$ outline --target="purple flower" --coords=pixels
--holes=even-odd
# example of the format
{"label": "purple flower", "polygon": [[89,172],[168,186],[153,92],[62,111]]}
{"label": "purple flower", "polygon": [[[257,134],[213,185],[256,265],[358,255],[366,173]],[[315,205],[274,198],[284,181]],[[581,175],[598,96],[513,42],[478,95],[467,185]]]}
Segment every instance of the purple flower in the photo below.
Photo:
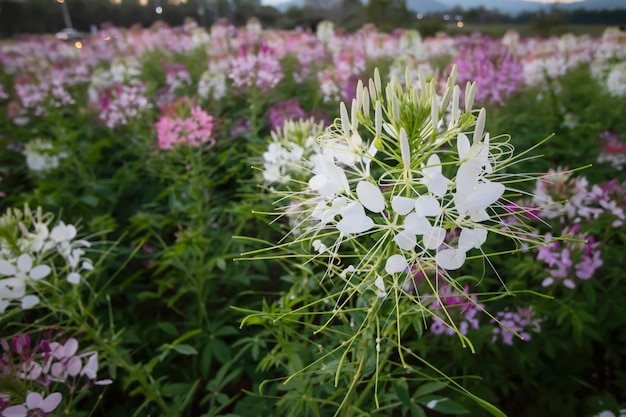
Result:
{"label": "purple flower", "polygon": [[570,228],[566,227],[563,231],[564,235],[571,233],[571,239],[560,241],[553,241],[550,233],[546,234],[546,239],[547,245],[538,248],[537,260],[543,262],[548,265],[547,271],[549,275],[541,283],[545,287],[561,283],[567,288],[574,289],[576,285],[572,278],[575,277],[581,280],[587,280],[591,278],[597,269],[603,265],[599,248],[599,244],[593,237],[586,234],[578,234],[579,228],[579,224]]}
{"label": "purple flower", "polygon": [[495,342],[501,339],[505,344],[512,345],[515,334],[520,335],[525,342],[531,340],[531,332],[537,333],[541,331],[540,319],[533,318],[534,314],[532,309],[519,308],[516,312],[512,312],[507,309],[496,314],[496,320],[492,321],[499,323],[499,327],[494,327],[492,341]]}
{"label": "purple flower", "polygon": [[269,109],[269,118],[271,131],[278,128],[282,128],[286,120],[291,120],[300,119],[305,117],[305,113],[301,107],[299,101],[296,99],[291,99],[277,102]]}
{"label": "purple flower", "polygon": [[516,92],[524,80],[522,63],[513,55],[509,48],[500,41],[481,36],[469,38],[463,43],[453,63],[457,65],[457,81],[458,85],[464,85],[469,81],[475,81],[477,86],[475,101],[480,104],[497,104],[502,105],[507,97]]}

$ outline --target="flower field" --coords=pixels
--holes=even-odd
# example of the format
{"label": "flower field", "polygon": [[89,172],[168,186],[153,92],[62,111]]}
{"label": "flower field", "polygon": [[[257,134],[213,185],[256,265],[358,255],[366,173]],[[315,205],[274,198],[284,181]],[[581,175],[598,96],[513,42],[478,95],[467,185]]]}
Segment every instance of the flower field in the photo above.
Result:
{"label": "flower field", "polygon": [[322,21],[315,32],[265,30],[253,19],[243,28],[220,21],[207,30],[190,21],[174,29],[160,23],[149,29],[105,27],[73,44],[45,35],[0,41],[0,348],[0,416],[44,416],[429,416],[448,415],[534,417],[612,417],[626,415],[626,174],[626,32],[609,27],[600,38],[569,35],[545,39],[521,37],[512,31],[499,40],[480,35],[424,38],[411,29],[384,33],[369,25],[351,34]]}

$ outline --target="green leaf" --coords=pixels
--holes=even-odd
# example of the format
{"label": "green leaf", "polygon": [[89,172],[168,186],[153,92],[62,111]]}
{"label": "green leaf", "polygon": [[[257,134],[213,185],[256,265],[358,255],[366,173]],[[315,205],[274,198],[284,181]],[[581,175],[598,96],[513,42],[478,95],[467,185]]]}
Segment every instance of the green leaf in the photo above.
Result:
{"label": "green leaf", "polygon": [[197,335],[203,332],[202,331],[201,329],[195,329],[190,331],[189,331],[177,338],[172,344],[177,345],[184,341]]}
{"label": "green leaf", "polygon": [[413,396],[415,398],[430,394],[445,388],[449,384],[446,382],[436,381],[434,382],[430,382],[423,385],[418,388],[415,392]]}
{"label": "green leaf", "polygon": [[179,332],[178,331],[174,325],[170,322],[159,321],[158,323],[157,321],[157,327],[164,332],[171,335],[175,335]]}
{"label": "green leaf", "polygon": [[225,342],[219,339],[214,339],[211,343],[213,346],[213,353],[217,360],[221,363],[225,363],[229,361],[231,357],[231,350]]}
{"label": "green leaf", "polygon": [[197,350],[192,346],[190,345],[184,344],[181,344],[173,346],[173,349],[177,352],[183,355],[194,355],[198,354]]}
{"label": "green leaf", "polygon": [[411,403],[411,416],[414,417],[426,417],[426,414],[422,407],[414,403]]}
{"label": "green leaf", "polygon": [[411,406],[411,399],[409,394],[408,385],[406,381],[402,378],[403,379],[396,380],[394,384],[394,388],[397,396],[400,401],[405,407],[410,408]]}

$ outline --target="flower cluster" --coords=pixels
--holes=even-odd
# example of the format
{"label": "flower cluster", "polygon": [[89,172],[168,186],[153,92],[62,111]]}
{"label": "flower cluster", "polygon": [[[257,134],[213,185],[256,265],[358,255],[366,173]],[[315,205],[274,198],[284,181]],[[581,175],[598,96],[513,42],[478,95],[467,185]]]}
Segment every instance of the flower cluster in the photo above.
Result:
{"label": "flower cluster", "polygon": [[597,269],[603,265],[601,254],[599,247],[599,242],[595,242],[594,238],[586,233],[579,233],[580,226],[576,225],[570,228],[564,228],[564,234],[570,233],[572,235],[570,240],[560,241],[553,240],[550,233],[546,234],[546,245],[538,247],[538,253],[537,260],[546,263],[549,267],[548,271],[549,276],[542,281],[542,285],[545,287],[560,283],[568,288],[573,289],[576,285],[572,278],[575,277],[581,280],[587,280],[591,278]]}
{"label": "flower cluster", "polygon": [[25,144],[23,151],[23,153],[26,159],[26,164],[29,169],[34,172],[43,173],[58,168],[61,160],[67,157],[67,153],[55,151],[53,144],[50,140],[46,140],[38,138],[32,140]]}
{"label": "flower cluster", "polygon": [[257,54],[241,49],[239,53],[230,63],[230,70],[228,74],[229,78],[233,81],[233,86],[238,89],[248,89],[254,86],[261,92],[266,92],[271,90],[281,81],[284,76],[281,65],[271,49],[265,45],[261,45]]}
{"label": "flower cluster", "polygon": [[297,99],[288,99],[290,100],[280,101],[275,103],[270,107],[269,112],[270,129],[272,130],[281,129],[287,120],[297,120],[305,117],[304,110],[301,108],[300,103]]}
{"label": "flower cluster", "polygon": [[[39,410],[45,413],[53,412],[60,403],[63,397],[60,392],[51,392],[44,398],[40,391],[49,391],[52,383],[56,389],[59,383],[67,387],[71,393],[86,389],[92,385],[107,385],[113,382],[109,379],[98,380],[97,375],[99,367],[97,351],[78,353],[79,345],[75,338],[70,338],[61,343],[46,337],[33,346],[30,336],[26,333],[8,340],[1,340],[0,345],[2,349],[0,379],[0,386],[3,387],[0,396],[3,400],[0,404],[0,409],[3,417],[12,417],[34,415],[28,412]],[[6,387],[15,387],[18,380],[29,390],[22,402],[22,390],[6,391]],[[2,383],[10,380],[10,384]]]}
{"label": "flower cluster", "polygon": [[537,333],[541,331],[541,319],[536,318],[532,309],[520,308],[515,313],[506,309],[496,314],[494,322],[499,325],[493,329],[493,336],[492,341],[497,342],[500,338],[506,345],[512,345],[515,334],[521,336],[522,340],[527,341],[531,340],[531,332]]}
{"label": "flower cluster", "polygon": [[621,171],[626,163],[626,144],[620,141],[616,132],[608,131],[604,131],[599,134],[599,138],[604,141],[604,146],[597,160],[600,163],[609,163],[614,168]]}
{"label": "flower cluster", "polygon": [[[309,241],[317,253],[316,258],[328,257],[327,273],[340,275],[359,294],[373,291],[383,302],[391,294],[410,293],[415,274],[427,271],[437,271],[434,277],[426,277],[431,293],[439,293],[433,280],[440,283],[447,299],[453,290],[474,306],[464,308],[465,320],[464,331],[477,325],[475,315],[480,308],[476,301],[463,294],[450,277],[451,272],[461,269],[473,252],[480,254],[490,231],[514,238],[515,230],[501,231],[501,220],[511,214],[503,208],[506,185],[500,181],[507,177],[498,173],[501,167],[515,160],[507,138],[492,138],[485,132],[486,110],[472,111],[476,85],[471,83],[464,94],[465,109],[460,108],[461,90],[454,80],[457,72],[453,69],[444,91],[436,93],[436,80],[399,83],[395,76],[384,88],[377,72],[366,88],[359,81],[350,111],[342,102],[340,109],[340,117],[318,137],[319,151],[309,159],[301,161],[302,171],[311,171],[307,189],[285,194],[285,200],[292,202],[281,214],[294,215],[299,217],[292,234],[298,244]],[[425,307],[429,303],[419,296],[412,298]],[[437,304],[444,312],[448,303]],[[444,287],[444,280],[454,287]]]}
{"label": "flower cluster", "polygon": [[626,96],[626,62],[621,62],[621,63],[614,65],[609,72],[606,79],[606,85],[610,93],[614,96],[618,97],[622,97]]}
{"label": "flower cluster", "polygon": [[157,132],[158,144],[161,149],[171,149],[178,145],[199,146],[204,143],[208,143],[210,147],[215,145],[215,138],[212,137],[214,124],[213,117],[196,105],[191,100],[183,98],[162,107],[163,114],[159,118],[155,126]]}
{"label": "flower cluster", "polygon": [[100,112],[98,117],[108,128],[113,128],[125,125],[131,120],[139,118],[145,111],[151,107],[150,103],[146,95],[146,89],[144,84],[139,81],[133,81],[130,85],[120,84],[105,87],[99,91],[98,102],[93,105]]}
{"label": "flower cluster", "polygon": [[[74,285],[80,284],[83,272],[93,270],[92,260],[85,257],[85,249],[92,245],[84,239],[76,239],[77,233],[75,226],[60,221],[50,230],[53,217],[51,213],[44,214],[39,207],[34,213],[26,206],[23,211],[16,209],[9,209],[0,219],[0,228],[2,232],[0,239],[0,296],[0,315],[12,304],[18,301],[22,309],[29,309],[40,303],[40,295],[49,287],[59,285],[56,279],[59,273],[66,273],[66,281]],[[65,265],[58,269],[55,262],[55,255],[59,255],[65,261]],[[51,279],[44,280],[52,275]]]}
{"label": "flower cluster", "polygon": [[485,37],[470,38],[460,49],[454,61],[458,69],[458,81],[462,84],[471,81],[475,81],[477,86],[476,102],[480,104],[502,104],[506,98],[518,90],[524,81],[523,68],[520,62],[502,42]]}
{"label": "flower cluster", "polygon": [[614,228],[623,225],[626,220],[624,209],[623,191],[624,185],[614,180],[602,185],[597,184],[590,186],[589,181],[584,177],[575,177],[572,172],[566,169],[550,169],[545,176],[537,181],[532,199],[532,204],[541,208],[539,213],[540,217],[549,219],[560,218],[566,218],[578,223],[584,220],[596,219],[602,216],[609,216],[612,220]]}
{"label": "flower cluster", "polygon": [[[478,303],[477,297],[469,294],[469,286],[465,286],[461,292],[449,283],[443,283],[439,288],[434,302],[429,309],[433,316],[433,321],[430,327],[431,332],[438,335],[443,334],[451,336],[455,335],[459,332],[465,336],[470,329],[478,329],[479,325],[479,321],[477,315],[484,309],[483,305]],[[451,324],[446,323],[451,316]]]}
{"label": "flower cluster", "polygon": [[320,88],[324,98],[324,102],[330,102],[344,99],[348,101],[352,99],[354,89],[350,89],[350,83],[353,82],[361,76],[365,69],[365,55],[359,51],[344,51],[336,55],[333,59],[334,65],[327,69],[318,73],[318,79],[320,84]]}
{"label": "flower cluster", "polygon": [[292,180],[294,176],[301,180],[312,166],[302,165],[302,161],[310,161],[319,150],[315,140],[323,132],[323,123],[316,123],[313,119],[301,120],[285,120],[281,126],[271,132],[272,139],[269,143],[267,149],[263,154],[263,177],[266,182],[285,184]]}

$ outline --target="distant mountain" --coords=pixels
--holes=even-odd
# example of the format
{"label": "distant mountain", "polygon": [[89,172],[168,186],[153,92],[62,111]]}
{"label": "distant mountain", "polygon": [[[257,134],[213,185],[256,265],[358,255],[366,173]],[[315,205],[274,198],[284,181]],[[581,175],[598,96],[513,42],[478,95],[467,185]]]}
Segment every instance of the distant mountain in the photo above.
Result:
{"label": "distant mountain", "polygon": [[413,12],[424,13],[429,13],[442,12],[447,10],[451,7],[437,0],[407,0],[407,8]]}
{"label": "distant mountain", "polygon": [[626,0],[584,0],[572,3],[545,3],[529,0],[437,0],[446,6],[451,7],[459,6],[465,10],[481,7],[490,10],[497,10],[504,14],[514,15],[526,12],[537,12],[541,10],[547,10],[552,6],[567,10],[583,9],[592,10],[603,10],[626,9]]}
{"label": "distant mountain", "polygon": [[[626,0],[584,0],[573,3],[545,3],[529,0],[407,0],[407,8],[411,11],[419,13],[432,13],[443,12],[457,6],[465,10],[481,7],[490,10],[497,10],[503,14],[516,15],[522,13],[535,13],[541,10],[549,10],[550,7],[557,7],[566,10],[584,9],[589,10],[605,10],[626,9]],[[261,0],[263,4],[271,5],[284,13],[290,6],[303,7],[306,0]],[[365,5],[370,0],[362,0]]]}
{"label": "distant mountain", "polygon": [[626,9],[626,0],[587,0],[579,3],[565,4],[560,4],[559,7],[570,9],[582,9],[605,10]]}

